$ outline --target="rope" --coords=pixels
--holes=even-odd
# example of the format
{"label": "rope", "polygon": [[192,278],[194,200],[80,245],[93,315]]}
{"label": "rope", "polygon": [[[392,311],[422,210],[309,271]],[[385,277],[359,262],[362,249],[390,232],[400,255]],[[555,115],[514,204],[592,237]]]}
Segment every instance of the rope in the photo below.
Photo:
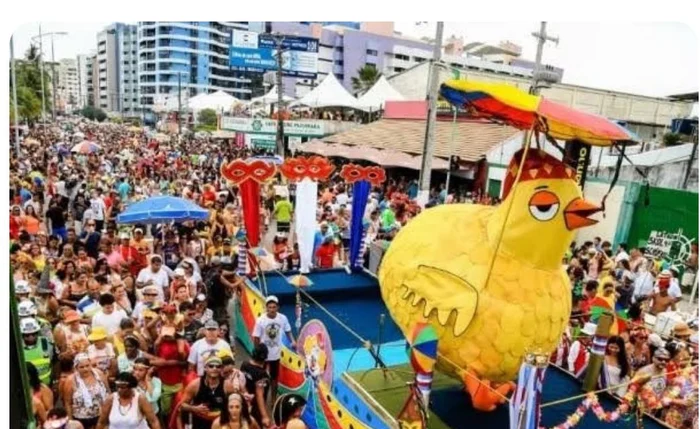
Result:
{"label": "rope", "polygon": [[[501,244],[506,225],[512,208],[514,204],[515,198],[511,198],[509,202],[505,217],[500,229],[498,236],[496,247],[491,258],[484,285],[488,285]],[[521,158],[519,168],[511,190],[509,192],[514,195],[518,185],[529,149],[530,143],[535,127],[534,123],[533,126],[529,129],[524,138],[524,151]]]}
{"label": "rope", "polygon": [[[321,304],[308,294],[304,289],[300,288],[295,288],[300,292],[312,302],[315,304],[334,321],[356,338],[362,343],[364,347],[368,349],[371,348],[371,341],[366,340],[355,331],[334,315]],[[282,272],[277,269],[271,270],[279,275],[286,279],[286,276]],[[265,276],[264,272],[265,271],[261,270],[263,278]]]}
{"label": "rope", "polygon": [[[569,402],[577,399],[581,399],[586,397],[592,394],[596,394],[606,392],[630,385],[638,382],[638,379],[632,379],[630,381],[613,386],[585,393],[562,399],[549,402],[541,405],[540,408],[543,408],[556,405],[563,403]],[[670,372],[666,372],[661,375],[651,377],[649,381],[653,379],[665,378],[669,375],[672,375],[684,371],[688,369],[694,369],[698,367],[697,365],[693,367],[681,368]]]}

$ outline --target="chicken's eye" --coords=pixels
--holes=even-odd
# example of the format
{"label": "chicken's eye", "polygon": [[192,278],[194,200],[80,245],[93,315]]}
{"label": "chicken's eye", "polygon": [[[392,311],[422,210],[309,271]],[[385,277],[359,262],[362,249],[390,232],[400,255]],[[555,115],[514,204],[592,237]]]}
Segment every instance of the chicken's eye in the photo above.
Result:
{"label": "chicken's eye", "polygon": [[557,213],[560,205],[558,197],[552,192],[542,190],[535,193],[531,198],[529,202],[529,211],[534,218],[540,221],[547,221],[552,219]]}

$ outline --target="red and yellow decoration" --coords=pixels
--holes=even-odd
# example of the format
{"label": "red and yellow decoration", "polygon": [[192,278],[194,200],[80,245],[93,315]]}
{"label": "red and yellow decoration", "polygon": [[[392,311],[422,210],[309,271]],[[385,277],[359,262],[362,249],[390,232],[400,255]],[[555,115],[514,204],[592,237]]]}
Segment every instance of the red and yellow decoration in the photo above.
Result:
{"label": "red and yellow decoration", "polygon": [[361,181],[367,181],[374,186],[378,186],[386,180],[386,175],[383,168],[376,166],[365,167],[355,164],[345,164],[342,169],[340,175],[348,183],[353,183]]}
{"label": "red and yellow decoration", "polygon": [[441,85],[440,95],[454,105],[466,109],[471,117],[482,118],[499,123],[504,123],[519,129],[533,129],[546,133],[557,140],[580,140],[590,145],[607,146],[617,143],[627,143],[638,141],[639,137],[607,118],[578,110],[548,100],[541,96],[531,95],[510,84],[492,83],[469,80],[449,80]]}
{"label": "red and yellow decoration", "polygon": [[318,156],[311,156],[309,157],[299,156],[292,158],[286,158],[279,169],[284,177],[291,181],[300,181],[305,178],[308,178],[315,181],[323,181],[328,179],[333,172],[335,168],[326,157]]}

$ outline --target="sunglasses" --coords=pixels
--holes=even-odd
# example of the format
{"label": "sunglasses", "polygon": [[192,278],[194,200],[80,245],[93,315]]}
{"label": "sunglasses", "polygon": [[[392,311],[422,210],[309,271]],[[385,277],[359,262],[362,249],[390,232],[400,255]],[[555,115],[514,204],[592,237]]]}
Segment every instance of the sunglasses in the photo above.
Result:
{"label": "sunglasses", "polygon": [[660,362],[665,363],[669,361],[669,359],[665,358],[655,357],[654,359]]}
{"label": "sunglasses", "polygon": [[126,389],[130,388],[129,384],[127,383],[115,383],[115,385],[117,388],[118,389]]}
{"label": "sunglasses", "polygon": [[215,364],[209,364],[208,363],[207,368],[214,369],[220,369],[221,367],[221,365]]}
{"label": "sunglasses", "polygon": [[145,296],[157,296],[157,293],[145,293],[147,294],[142,294]]}

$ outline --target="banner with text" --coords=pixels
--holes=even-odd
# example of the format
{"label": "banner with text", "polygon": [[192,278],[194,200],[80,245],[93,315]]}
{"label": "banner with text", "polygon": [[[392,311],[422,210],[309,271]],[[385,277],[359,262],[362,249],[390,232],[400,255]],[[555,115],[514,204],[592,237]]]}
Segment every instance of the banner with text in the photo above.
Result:
{"label": "banner with text", "polygon": [[[257,134],[276,134],[277,124],[276,120],[253,118],[225,117],[221,119],[221,129],[226,130]],[[325,125],[323,121],[317,121],[311,120],[309,121],[284,121],[284,134],[288,136],[321,137],[325,135]]]}
{"label": "banner with text", "polygon": [[294,36],[284,36],[279,44],[273,35],[238,30],[232,30],[232,42],[229,53],[230,65],[231,69],[245,71],[255,71],[259,72],[277,69],[276,53],[280,46],[283,51],[282,56],[282,71],[284,76],[313,79],[317,78],[318,46],[318,39]]}

